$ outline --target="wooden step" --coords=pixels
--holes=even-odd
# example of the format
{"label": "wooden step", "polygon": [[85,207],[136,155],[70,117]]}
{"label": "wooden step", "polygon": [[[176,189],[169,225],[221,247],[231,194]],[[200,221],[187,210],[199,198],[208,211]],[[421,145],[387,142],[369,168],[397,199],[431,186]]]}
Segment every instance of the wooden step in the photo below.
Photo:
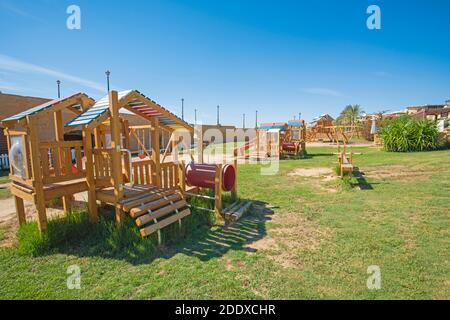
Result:
{"label": "wooden step", "polygon": [[136,219],[136,223],[138,226],[142,226],[156,219],[158,219],[165,216],[178,209],[180,209],[186,206],[187,206],[187,202],[183,199],[173,204],[170,204],[155,211],[141,216]]}
{"label": "wooden step", "polygon": [[190,209],[186,209],[182,211],[167,218],[149,226],[144,228],[140,229],[141,236],[145,237],[181,219],[187,216],[191,213]]}
{"label": "wooden step", "polygon": [[137,198],[128,200],[128,201],[121,203],[124,211],[128,212],[134,208],[144,205],[144,204],[158,200],[166,196],[169,196],[176,193],[178,190],[174,189],[166,190],[159,189],[159,190],[151,193],[145,196],[141,196]]}
{"label": "wooden step", "polygon": [[160,198],[154,201],[146,203],[138,207],[132,208],[130,211],[130,216],[133,218],[137,218],[145,214],[150,210],[155,210],[160,208],[170,203],[171,202],[176,202],[182,199],[182,196],[179,194],[172,194],[172,195],[165,197]]}

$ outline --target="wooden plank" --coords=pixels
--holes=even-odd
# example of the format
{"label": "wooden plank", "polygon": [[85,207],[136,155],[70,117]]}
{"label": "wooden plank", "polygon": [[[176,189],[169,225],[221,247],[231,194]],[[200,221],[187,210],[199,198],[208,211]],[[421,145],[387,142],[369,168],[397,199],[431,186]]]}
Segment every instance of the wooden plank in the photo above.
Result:
{"label": "wooden plank", "polygon": [[171,216],[157,223],[147,227],[140,230],[141,235],[144,237],[149,235],[173,223],[191,214],[191,213],[190,209],[186,209],[181,212],[177,214]]}
{"label": "wooden plank", "polygon": [[123,196],[123,177],[122,170],[121,147],[121,138],[120,134],[121,130],[120,118],[118,102],[118,95],[117,91],[109,91],[109,111],[111,116],[110,119],[111,143],[111,147],[112,151],[111,158],[112,165],[111,166],[111,175],[114,181],[114,187],[116,219],[117,223],[122,223],[125,217],[123,212],[121,208],[117,205]]}
{"label": "wooden plank", "polygon": [[59,154],[57,150],[58,149],[52,148],[51,153],[52,163],[54,171],[55,176],[60,176],[61,174],[61,168],[59,158]]}
{"label": "wooden plank", "polygon": [[43,142],[39,144],[39,147],[42,148],[47,148],[47,149],[51,148],[64,147],[62,148],[82,147],[83,145],[82,141],[61,141],[57,142],[53,141],[55,142]]}
{"label": "wooden plank", "polygon": [[43,180],[45,181],[47,177],[49,177],[50,176],[49,171],[49,160],[48,149],[46,148],[40,148],[41,158],[43,174]]}
{"label": "wooden plank", "polygon": [[38,215],[38,228],[41,233],[46,230],[47,226],[47,220],[45,204],[45,198],[42,179],[42,174],[40,157],[38,135],[37,123],[35,119],[27,115],[27,120],[30,131],[30,138],[29,142],[30,146],[30,157],[32,165],[33,179],[33,185],[35,193],[35,202]]}
{"label": "wooden plank", "polygon": [[216,165],[215,184],[215,191],[214,189],[215,195],[215,201],[214,208],[216,220],[219,224],[223,222],[223,218],[221,214],[222,208],[222,166],[223,165],[220,164]]}
{"label": "wooden plank", "polygon": [[154,201],[147,203],[136,208],[131,209],[130,211],[130,215],[132,218],[136,218],[145,214],[150,210],[152,211],[160,208],[170,203],[170,202],[174,202],[178,201],[182,199],[181,195],[177,194],[172,194],[174,195],[168,196],[165,198],[160,198]]}
{"label": "wooden plank", "polygon": [[72,158],[71,149],[69,148],[64,148],[65,171],[65,174],[68,175],[72,175]]}
{"label": "wooden plank", "polygon": [[70,175],[52,176],[48,176],[43,178],[44,185],[45,184],[47,184],[56,183],[68,181],[85,178],[86,176],[87,175],[83,172],[78,172],[78,173]]}
{"label": "wooden plank", "polygon": [[142,226],[156,219],[158,219],[167,215],[176,210],[186,206],[187,204],[185,200],[184,199],[172,204],[168,205],[155,211],[150,214],[143,215],[136,219],[136,223],[138,226]]}
{"label": "wooden plank", "polygon": [[88,209],[90,217],[90,221],[93,223],[98,223],[98,210],[96,200],[96,188],[94,174],[94,167],[92,149],[92,142],[91,133],[88,129],[84,128],[82,132],[83,138],[84,149],[86,160],[86,180],[88,191]]}
{"label": "wooden plank", "polygon": [[135,181],[135,184],[139,184],[140,183],[139,181],[138,170],[138,166],[133,166],[133,172],[135,173],[133,173]]}
{"label": "wooden plank", "polygon": [[84,170],[83,167],[82,157],[81,148],[82,147],[78,146],[76,148],[75,146],[76,154],[76,162],[77,170],[80,172]]}
{"label": "wooden plank", "polygon": [[11,185],[10,190],[12,195],[13,195],[28,201],[34,201],[34,197],[32,193],[28,192],[33,190],[28,190],[22,189],[17,186],[13,185]]}
{"label": "wooden plank", "polygon": [[144,168],[146,180],[145,181],[146,184],[151,184],[151,179],[150,175],[151,173],[149,166],[150,165],[145,165],[143,166]]}
{"label": "wooden plank", "polygon": [[122,204],[123,209],[128,212],[129,211],[137,206],[139,206],[144,205],[144,204],[161,198],[165,196],[169,196],[175,193],[175,190],[169,190],[163,191],[159,189],[160,190],[158,190],[147,195],[143,195],[133,199],[132,200]]}
{"label": "wooden plank", "polygon": [[21,225],[26,223],[26,218],[25,214],[24,203],[23,199],[17,196],[14,196],[15,205],[19,223]]}
{"label": "wooden plank", "polygon": [[156,184],[157,186],[161,186],[161,179],[160,156],[160,139],[159,123],[158,118],[154,117],[151,120],[152,129],[151,132],[151,145],[152,151],[151,158],[153,161],[155,166],[155,170],[154,171],[152,170],[153,175],[152,179],[152,183]]}
{"label": "wooden plank", "polygon": [[52,199],[61,197],[66,196],[70,196],[77,193],[81,192],[88,191],[88,186],[86,181],[82,181],[78,182],[63,186],[59,186],[45,191],[45,200],[47,201]]}
{"label": "wooden plank", "polygon": [[236,212],[233,212],[231,216],[233,221],[236,221],[240,219],[245,212],[249,209],[252,204],[252,202],[250,201],[248,201],[240,207]]}

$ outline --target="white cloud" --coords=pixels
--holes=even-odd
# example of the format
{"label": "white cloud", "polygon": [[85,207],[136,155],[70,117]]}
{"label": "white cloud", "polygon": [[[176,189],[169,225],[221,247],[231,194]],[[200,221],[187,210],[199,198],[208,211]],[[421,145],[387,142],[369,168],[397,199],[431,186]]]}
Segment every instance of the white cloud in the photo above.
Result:
{"label": "white cloud", "polygon": [[88,88],[104,93],[106,92],[105,84],[100,84],[95,82],[78,77],[48,68],[36,65],[21,61],[12,57],[0,54],[0,70],[16,72],[17,73],[31,73],[43,75],[52,77],[56,79],[69,81]]}
{"label": "white cloud", "polygon": [[309,94],[319,95],[326,96],[338,97],[342,97],[343,95],[341,92],[334,90],[326,88],[319,88],[315,87],[313,88],[303,88],[302,91]]}
{"label": "white cloud", "polygon": [[2,1],[4,2],[0,2],[0,7],[9,12],[17,16],[23,17],[25,18],[29,18],[33,20],[37,21],[41,23],[46,23],[45,20],[44,20],[29,13],[15,6],[10,3],[6,2]]}

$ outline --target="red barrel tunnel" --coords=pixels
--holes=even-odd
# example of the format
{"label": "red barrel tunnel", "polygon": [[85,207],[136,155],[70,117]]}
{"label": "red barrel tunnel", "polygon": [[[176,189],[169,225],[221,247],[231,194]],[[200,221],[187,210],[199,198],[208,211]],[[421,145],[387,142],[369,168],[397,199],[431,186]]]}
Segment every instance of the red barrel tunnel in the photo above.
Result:
{"label": "red barrel tunnel", "polygon": [[[212,164],[200,164],[192,162],[186,165],[185,172],[186,181],[187,185],[192,186],[213,189],[215,188],[215,183],[216,165]],[[236,172],[234,166],[226,164],[222,168],[222,191],[228,192],[232,190],[235,184],[236,178]]]}
{"label": "red barrel tunnel", "polygon": [[283,151],[294,152],[297,150],[297,147],[295,143],[283,143],[282,145],[282,149]]}

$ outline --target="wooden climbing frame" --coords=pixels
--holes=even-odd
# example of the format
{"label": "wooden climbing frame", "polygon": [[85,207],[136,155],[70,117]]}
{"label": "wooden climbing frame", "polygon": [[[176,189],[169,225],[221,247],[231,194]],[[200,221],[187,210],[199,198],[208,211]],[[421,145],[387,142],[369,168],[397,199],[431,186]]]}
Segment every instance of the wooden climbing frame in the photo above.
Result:
{"label": "wooden climbing frame", "polygon": [[[193,133],[192,127],[149,98],[137,91],[131,90],[121,92],[112,91],[105,97],[96,101],[81,93],[55,100],[3,120],[10,153],[10,164],[11,191],[14,196],[19,223],[26,223],[23,200],[31,201],[36,205],[39,229],[42,233],[47,227],[46,206],[49,200],[62,197],[65,211],[70,212],[74,194],[87,191],[88,195],[88,209],[91,222],[96,223],[98,219],[97,201],[114,206],[117,223],[123,222],[125,214],[129,214],[136,222],[142,235],[146,236],[191,214],[185,199],[184,167],[178,162],[160,162],[160,130],[165,130],[172,134],[177,131]],[[129,150],[130,137],[135,134],[135,128],[131,128],[118,111],[123,108],[150,122],[151,150],[145,150],[147,158],[143,160],[131,157]],[[49,117],[53,120],[55,138],[51,141],[43,141],[39,135],[42,124]],[[82,135],[78,141],[66,141],[64,134],[75,130],[81,131]],[[68,113],[71,120],[65,123]]]}

